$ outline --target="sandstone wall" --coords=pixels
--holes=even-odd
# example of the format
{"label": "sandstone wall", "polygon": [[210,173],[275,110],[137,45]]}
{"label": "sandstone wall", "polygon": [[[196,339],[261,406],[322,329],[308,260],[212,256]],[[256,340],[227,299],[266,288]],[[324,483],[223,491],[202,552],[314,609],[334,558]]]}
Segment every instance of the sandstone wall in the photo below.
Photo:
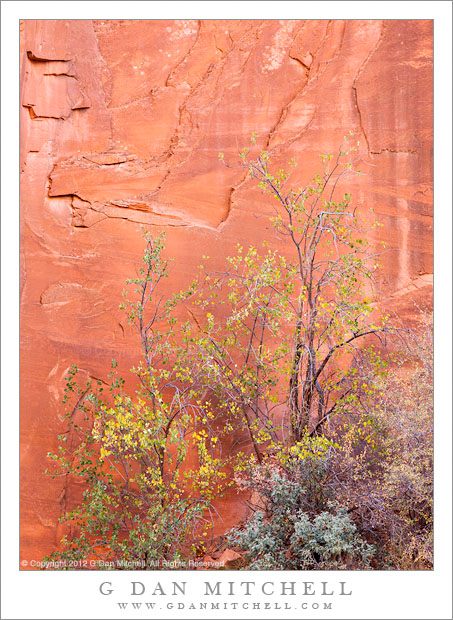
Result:
{"label": "sandstone wall", "polygon": [[[347,131],[355,131],[364,151],[366,176],[354,180],[350,189],[357,204],[374,208],[383,225],[371,240],[385,241],[391,250],[383,257],[384,273],[382,300],[410,322],[415,313],[414,302],[430,304],[432,275],[432,21],[24,21],[21,25],[21,528],[23,559],[39,559],[54,549],[62,533],[56,518],[72,502],[77,490],[68,489],[64,480],[52,481],[42,475],[48,450],[54,449],[63,411],[61,401],[65,372],[73,362],[93,377],[105,378],[113,356],[125,371],[135,362],[140,350],[118,307],[125,278],[130,277],[143,249],[139,226],[166,231],[169,253],[175,257],[172,283],[179,288],[194,275],[202,254],[208,254],[218,266],[236,243],[259,243],[267,233],[262,197],[239,170],[229,170],[218,163],[219,150],[231,157],[257,131],[259,147],[272,147],[281,162],[296,157],[300,179],[307,181],[319,168],[319,154],[336,150]],[[241,503],[229,497],[219,507],[224,519],[218,530],[225,529],[244,513]]]}

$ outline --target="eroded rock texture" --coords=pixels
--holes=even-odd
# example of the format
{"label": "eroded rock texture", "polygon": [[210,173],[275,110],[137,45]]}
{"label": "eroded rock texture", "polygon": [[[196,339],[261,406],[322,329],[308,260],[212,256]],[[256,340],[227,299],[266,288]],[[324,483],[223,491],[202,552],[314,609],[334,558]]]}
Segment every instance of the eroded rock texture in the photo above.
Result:
{"label": "eroded rock texture", "polygon": [[[53,481],[43,476],[47,451],[55,449],[63,411],[61,401],[65,371],[74,362],[91,377],[105,378],[113,356],[124,371],[133,365],[141,351],[118,306],[124,282],[132,273],[142,251],[140,225],[167,231],[168,251],[175,258],[172,286],[179,289],[194,276],[202,254],[210,254],[213,266],[220,266],[235,244],[259,243],[267,234],[262,196],[240,170],[224,168],[216,158],[220,150],[228,160],[257,131],[259,147],[274,147],[278,162],[297,158],[299,180],[307,182],[319,169],[319,153],[333,152],[350,129],[358,134],[364,154],[366,174],[348,187],[358,205],[373,207],[384,226],[373,233],[372,241],[385,241],[392,251],[383,256],[384,274],[382,300],[409,322],[415,313],[414,302],[430,304],[432,274],[432,21],[23,21],[21,45],[21,235],[22,296],[21,301],[21,530],[23,559],[38,559],[55,548],[63,532],[56,519],[73,501],[80,489],[68,488],[64,479]],[[219,504],[219,532],[243,516],[243,506],[233,495]]]}

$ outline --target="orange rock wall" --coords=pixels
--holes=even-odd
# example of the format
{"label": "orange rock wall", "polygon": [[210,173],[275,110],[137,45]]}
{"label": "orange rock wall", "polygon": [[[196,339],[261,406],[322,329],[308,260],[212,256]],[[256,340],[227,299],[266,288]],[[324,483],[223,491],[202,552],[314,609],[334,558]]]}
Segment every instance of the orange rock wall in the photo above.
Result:
{"label": "orange rock wall", "polygon": [[[287,162],[293,155],[298,162],[297,175],[302,183],[319,171],[319,154],[336,150],[347,131],[356,131],[364,153],[366,175],[353,180],[349,188],[357,204],[374,208],[383,225],[371,240],[386,241],[391,251],[384,256],[382,299],[409,322],[414,315],[414,302],[430,304],[432,277],[432,21],[88,21],[42,21],[23,21],[21,28],[21,557],[36,560],[55,549],[62,532],[56,518],[73,501],[77,490],[43,476],[47,451],[55,449],[63,412],[61,401],[65,372],[73,362],[93,377],[106,377],[112,356],[126,372],[141,351],[118,306],[125,279],[131,275],[142,251],[140,225],[167,232],[168,253],[175,257],[171,283],[176,289],[187,283],[195,273],[203,253],[218,267],[236,244],[260,243],[267,234],[262,196],[240,170],[223,168],[216,155],[223,150],[227,159],[248,142],[252,131],[258,132],[258,146],[274,148],[277,160]],[[243,513],[243,506],[231,496],[218,507],[224,518],[218,529],[230,527]]]}

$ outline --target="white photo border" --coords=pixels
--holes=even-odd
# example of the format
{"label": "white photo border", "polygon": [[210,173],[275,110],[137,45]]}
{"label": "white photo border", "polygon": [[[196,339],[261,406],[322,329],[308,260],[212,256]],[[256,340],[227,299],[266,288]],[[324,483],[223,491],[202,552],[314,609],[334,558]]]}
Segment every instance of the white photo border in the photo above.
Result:
{"label": "white photo border", "polygon": [[[436,619],[451,618],[451,370],[451,250],[451,197],[451,110],[452,43],[451,30],[452,3],[443,1],[341,2],[264,1],[192,2],[10,1],[2,3],[2,213],[2,459],[2,618],[245,618],[357,618],[382,619],[387,618]],[[435,214],[434,222],[435,258],[435,566],[433,571],[308,572],[184,571],[147,572],[19,571],[19,461],[18,457],[19,419],[19,137],[19,19],[93,19],[113,19],[327,19],[434,19],[435,110],[434,114]],[[190,602],[212,600],[205,595],[205,581],[238,584],[242,581],[275,582],[276,595],[258,598],[242,594],[213,597],[218,601],[239,603],[236,612],[229,608],[212,612],[187,609]],[[323,580],[338,593],[341,581],[346,592],[351,590],[353,595],[332,595],[332,610],[322,608],[323,597],[283,596],[278,591],[281,582],[313,582],[320,593]],[[122,597],[130,601],[130,581],[143,581],[151,593],[159,581],[167,595],[147,597],[157,601],[155,610],[119,610],[116,602]],[[268,610],[240,607],[257,600],[271,600],[282,607]],[[172,595],[171,581],[187,582],[187,596]],[[102,595],[99,590],[101,582],[113,582],[113,595]],[[300,607],[306,600],[320,602],[320,609]],[[288,599],[293,609],[283,609]],[[178,610],[178,603],[186,605]]]}

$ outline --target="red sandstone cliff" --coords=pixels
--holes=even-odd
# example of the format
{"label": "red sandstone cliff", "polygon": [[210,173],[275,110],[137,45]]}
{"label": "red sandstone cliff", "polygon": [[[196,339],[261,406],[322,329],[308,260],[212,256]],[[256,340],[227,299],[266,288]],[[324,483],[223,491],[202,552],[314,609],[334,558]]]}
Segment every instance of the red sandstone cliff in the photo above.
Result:
{"label": "red sandstone cliff", "polygon": [[[121,291],[142,253],[140,225],[166,230],[168,253],[176,258],[173,272],[175,287],[188,282],[204,253],[220,264],[236,243],[258,243],[265,234],[266,218],[259,217],[263,198],[241,172],[221,167],[216,156],[220,150],[230,157],[257,131],[259,146],[275,147],[278,159],[297,158],[300,178],[307,180],[319,169],[319,154],[335,150],[349,129],[357,133],[365,153],[367,175],[355,180],[350,187],[355,203],[374,208],[383,226],[373,239],[396,249],[384,257],[383,299],[410,322],[414,302],[430,304],[432,271],[432,21],[26,21],[22,23],[21,60],[21,510],[22,557],[36,560],[54,549],[62,533],[56,520],[75,494],[62,480],[53,481],[43,476],[47,451],[54,448],[61,428],[63,376],[73,362],[94,377],[104,378],[113,355],[125,371],[135,362],[140,349],[118,309]],[[242,505],[228,499],[220,507],[227,528],[241,515]]]}

